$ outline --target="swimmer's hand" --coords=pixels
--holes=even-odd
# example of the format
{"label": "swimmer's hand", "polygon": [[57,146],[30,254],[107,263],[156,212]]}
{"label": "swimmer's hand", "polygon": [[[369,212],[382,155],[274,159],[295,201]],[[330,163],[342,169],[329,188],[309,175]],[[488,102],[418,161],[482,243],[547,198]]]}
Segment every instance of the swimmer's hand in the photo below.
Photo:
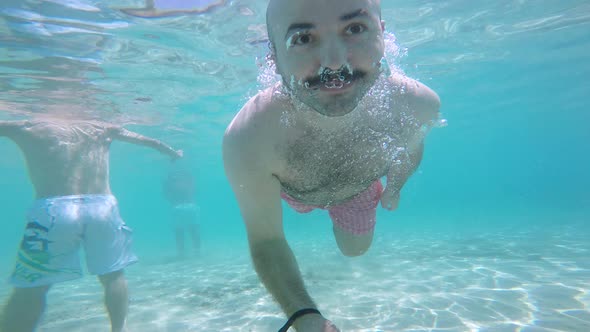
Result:
{"label": "swimmer's hand", "polygon": [[177,159],[182,158],[184,154],[183,150],[178,150],[176,151],[175,152],[175,157],[174,155],[173,159]]}
{"label": "swimmer's hand", "polygon": [[400,192],[398,189],[391,185],[387,185],[382,194],[381,199],[381,206],[385,209],[392,211],[396,209],[397,209],[399,203],[400,197]]}
{"label": "swimmer's hand", "polygon": [[295,327],[298,332],[340,332],[340,330],[331,322],[320,315],[306,315],[296,320]]}

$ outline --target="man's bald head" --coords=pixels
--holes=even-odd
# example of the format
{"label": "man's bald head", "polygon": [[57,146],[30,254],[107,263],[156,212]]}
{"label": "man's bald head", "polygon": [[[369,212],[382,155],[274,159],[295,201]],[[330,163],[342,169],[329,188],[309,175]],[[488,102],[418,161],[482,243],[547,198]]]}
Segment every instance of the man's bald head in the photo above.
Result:
{"label": "man's bald head", "polygon": [[[267,33],[270,42],[274,49],[276,31],[278,23],[284,21],[284,15],[288,15],[289,11],[289,5],[295,2],[302,2],[331,1],[336,3],[339,0],[270,0],[267,7],[266,16]],[[380,4],[381,0],[353,0],[363,4],[368,4],[368,8],[375,11],[381,19],[381,8]]]}
{"label": "man's bald head", "polygon": [[292,96],[320,113],[332,116],[342,115],[352,111],[380,75],[380,62],[384,54],[384,39],[380,8],[380,0],[269,0],[266,17],[272,57],[277,74],[281,75],[283,86],[291,91]]}

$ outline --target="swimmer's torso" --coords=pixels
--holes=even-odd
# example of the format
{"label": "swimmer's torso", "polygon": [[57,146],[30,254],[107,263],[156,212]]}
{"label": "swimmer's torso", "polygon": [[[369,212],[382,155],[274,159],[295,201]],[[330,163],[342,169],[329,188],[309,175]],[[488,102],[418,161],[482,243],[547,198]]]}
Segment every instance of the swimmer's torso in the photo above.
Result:
{"label": "swimmer's torso", "polygon": [[301,110],[287,110],[281,114],[278,137],[280,138],[273,152],[280,165],[276,175],[280,182],[284,192],[303,203],[320,206],[327,206],[337,204],[347,200],[366,189],[375,181],[386,175],[400,148],[404,148],[412,131],[402,125],[400,117],[389,109],[384,112],[368,112],[360,108],[343,117],[326,118],[315,114],[310,117],[301,114]]}
{"label": "swimmer's torso", "polygon": [[15,140],[22,150],[27,163],[29,175],[34,187],[38,198],[57,196],[83,194],[110,194],[109,179],[109,147],[111,140],[109,136],[109,127],[99,123],[87,122],[53,121],[37,121],[33,120],[27,122]]}

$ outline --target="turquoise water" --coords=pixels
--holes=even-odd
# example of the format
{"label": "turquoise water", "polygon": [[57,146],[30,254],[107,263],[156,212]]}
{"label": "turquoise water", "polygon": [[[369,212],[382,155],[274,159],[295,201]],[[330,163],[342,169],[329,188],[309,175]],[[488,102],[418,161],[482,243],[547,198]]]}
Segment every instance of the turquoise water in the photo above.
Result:
{"label": "turquoise water", "polygon": [[[590,331],[590,147],[590,112],[590,5],[585,1],[495,1],[493,5],[469,1],[383,1],[383,17],[405,55],[394,57],[395,65],[433,88],[440,96],[448,126],[434,129],[427,139],[424,161],[403,191],[401,205],[396,212],[378,211],[377,240],[367,256],[351,260],[340,256],[334,242],[327,216],[319,212],[304,216],[285,209],[285,227],[310,291],[324,313],[346,331]],[[249,262],[244,228],[232,193],[223,173],[220,146],[223,130],[244,102],[261,87],[257,82],[260,71],[256,59],[265,56],[264,0],[231,1],[202,15],[146,19],[125,15],[119,8],[138,6],[139,1],[3,1],[0,5],[0,119],[17,119],[38,112],[50,113],[65,108],[96,113],[105,118],[124,118],[128,128],[163,140],[187,152],[181,166],[191,167],[197,179],[203,244],[201,256],[179,262],[171,259],[175,255],[174,236],[167,222],[168,211],[160,187],[171,165],[168,159],[147,149],[115,142],[111,151],[111,182],[123,216],[135,233],[135,249],[142,262],[128,269],[131,298],[129,331],[273,331],[279,328],[285,318],[258,281]],[[10,275],[24,223],[24,215],[33,195],[18,147],[6,139],[0,139],[0,202],[4,216],[0,236],[0,273],[4,279]],[[87,276],[81,280],[57,286],[49,295],[49,308],[40,327],[40,331],[106,331],[108,322],[101,304],[101,290],[94,278]],[[0,300],[5,300],[11,286],[0,284]]]}

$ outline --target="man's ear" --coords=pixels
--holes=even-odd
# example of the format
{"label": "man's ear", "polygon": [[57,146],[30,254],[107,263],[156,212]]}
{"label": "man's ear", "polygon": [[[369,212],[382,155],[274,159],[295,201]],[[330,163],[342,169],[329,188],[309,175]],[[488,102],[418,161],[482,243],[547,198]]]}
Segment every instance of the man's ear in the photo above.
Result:
{"label": "man's ear", "polygon": [[269,52],[266,57],[266,60],[273,63],[275,74],[279,74],[278,71],[276,59],[276,49],[274,45],[270,40],[268,43]]}
{"label": "man's ear", "polygon": [[381,27],[383,33],[385,30],[385,21],[383,20],[381,20]]}

